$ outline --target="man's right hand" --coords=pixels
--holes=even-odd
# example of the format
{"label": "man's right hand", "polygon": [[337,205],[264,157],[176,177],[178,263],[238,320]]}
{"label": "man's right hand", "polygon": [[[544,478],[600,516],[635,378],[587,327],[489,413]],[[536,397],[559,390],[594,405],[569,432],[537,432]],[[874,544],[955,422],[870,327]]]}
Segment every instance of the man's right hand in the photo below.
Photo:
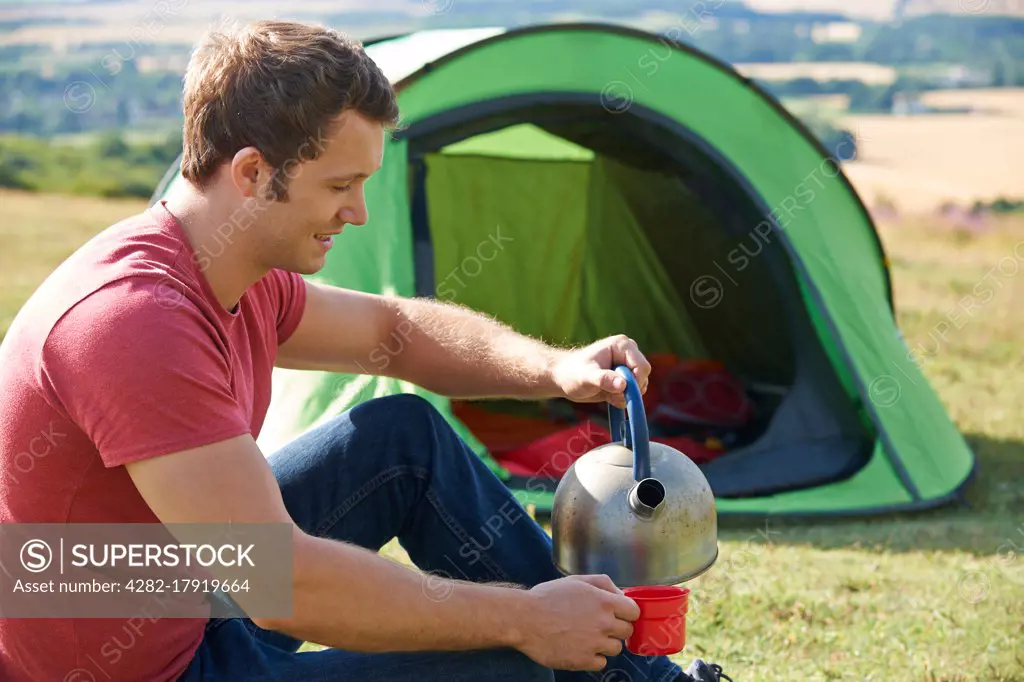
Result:
{"label": "man's right hand", "polygon": [[641,615],[636,602],[624,595],[605,574],[584,576],[570,576],[537,585],[528,591],[533,603],[531,617],[527,619],[518,649],[541,665],[558,670],[600,671],[607,665],[607,657],[618,655],[622,650],[622,642],[632,634],[632,623]]}

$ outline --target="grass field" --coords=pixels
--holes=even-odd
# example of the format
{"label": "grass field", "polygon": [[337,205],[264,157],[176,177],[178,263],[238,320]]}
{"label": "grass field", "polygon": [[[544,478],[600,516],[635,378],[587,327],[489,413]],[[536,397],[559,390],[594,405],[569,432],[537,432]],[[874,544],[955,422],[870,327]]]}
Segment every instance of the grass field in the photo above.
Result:
{"label": "grass field", "polygon": [[[979,456],[981,473],[967,495],[970,505],[880,519],[743,525],[722,522],[720,562],[707,575],[694,582],[685,661],[697,655],[719,662],[737,682],[778,682],[793,680],[852,680],[950,682],[1024,682],[1024,556],[1024,422],[1024,355],[1020,349],[1024,326],[1024,273],[1016,272],[1024,258],[1024,218],[1005,218],[978,232],[967,233],[920,222],[883,224],[879,227],[893,264],[898,317],[909,344],[929,350],[924,369]],[[118,202],[0,192],[0,333],[5,330],[13,314],[47,272],[96,230],[143,207],[143,202]],[[960,298],[999,267],[994,297],[969,317],[950,315]],[[405,560],[399,547],[386,549],[395,560]]]}
{"label": "grass field", "polygon": [[144,208],[145,202],[137,200],[115,200],[86,197],[29,194],[0,189],[0,312],[0,338],[6,331],[18,309],[50,271],[100,228]]}
{"label": "grass field", "polygon": [[858,160],[848,165],[846,171],[868,203],[886,199],[905,211],[928,210],[945,201],[965,204],[977,199],[1015,198],[1024,193],[1024,177],[1016,161],[1024,154],[1024,87],[1000,90],[960,91],[935,91],[921,98],[927,104],[937,106],[973,106],[976,110],[969,114],[933,114],[901,117],[877,114],[845,115],[838,119],[853,132],[858,140]]}

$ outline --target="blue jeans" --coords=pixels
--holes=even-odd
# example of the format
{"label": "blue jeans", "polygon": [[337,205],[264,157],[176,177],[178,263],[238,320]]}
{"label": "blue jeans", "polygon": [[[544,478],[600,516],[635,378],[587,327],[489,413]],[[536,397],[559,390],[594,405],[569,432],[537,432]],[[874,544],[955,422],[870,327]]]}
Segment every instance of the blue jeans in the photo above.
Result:
{"label": "blue jeans", "polygon": [[[532,585],[562,577],[552,562],[550,538],[433,407],[419,396],[402,394],[367,401],[307,433],[268,458],[292,518],[305,532],[377,550],[396,537],[417,567],[438,576],[424,579],[424,594],[444,598],[448,578]],[[216,682],[240,680],[268,680],[314,682],[372,682],[378,680],[421,682],[486,682],[497,680],[580,682],[671,682],[681,669],[664,657],[644,658],[625,652],[610,659],[602,672],[550,671],[514,649],[462,652],[359,653],[335,649],[299,653],[301,642],[280,633],[261,629],[246,618],[211,618],[202,643],[180,682]]]}

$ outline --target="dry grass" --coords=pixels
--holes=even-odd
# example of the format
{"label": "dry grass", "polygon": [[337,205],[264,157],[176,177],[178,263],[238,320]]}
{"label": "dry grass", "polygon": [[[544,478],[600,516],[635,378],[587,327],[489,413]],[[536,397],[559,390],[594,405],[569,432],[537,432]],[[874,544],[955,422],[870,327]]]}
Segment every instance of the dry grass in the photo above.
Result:
{"label": "dry grass", "polygon": [[[992,112],[964,114],[936,114],[901,117],[878,115],[846,115],[841,120],[857,135],[861,158],[846,165],[845,171],[868,203],[887,197],[902,211],[929,211],[946,200],[966,204],[978,199],[1019,198],[1024,195],[1024,174],[1019,161],[1024,157],[1024,88],[1011,91],[981,94],[975,102]],[[974,95],[964,93],[940,93],[932,94],[930,100],[948,105],[965,101],[975,103]]]}
{"label": "dry grass", "polygon": [[860,80],[870,85],[886,85],[895,81],[897,74],[895,68],[879,64],[862,62],[779,62],[777,63],[739,63],[734,65],[739,72],[748,77],[771,81],[776,80],[784,81],[799,78],[809,78],[821,81],[840,79],[853,79]]}
{"label": "dry grass", "polygon": [[0,189],[0,270],[0,339],[3,336],[21,305],[55,267],[91,236],[108,225],[144,208],[147,202],[136,200],[113,200],[96,198],[33,194]]}
{"label": "dry grass", "polygon": [[963,89],[941,90],[922,93],[921,102],[929,106],[942,107],[970,107],[979,113],[1011,116],[1019,119],[1024,117],[1024,88],[987,88],[983,89]]}

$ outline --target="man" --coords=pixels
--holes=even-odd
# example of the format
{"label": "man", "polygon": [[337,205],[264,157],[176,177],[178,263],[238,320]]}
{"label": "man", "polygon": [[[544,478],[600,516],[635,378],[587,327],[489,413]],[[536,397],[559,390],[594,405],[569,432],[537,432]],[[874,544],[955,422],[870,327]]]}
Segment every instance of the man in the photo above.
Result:
{"label": "man", "polygon": [[[21,310],[0,349],[0,455],[6,476],[0,495],[0,521],[8,523],[292,523],[294,614],[278,618],[153,619],[128,642],[123,619],[7,619],[0,622],[0,676],[5,680],[476,680],[692,680],[666,658],[639,658],[622,650],[639,610],[606,576],[561,577],[551,563],[549,538],[528,516],[509,526],[492,547],[469,558],[459,549],[499,508],[523,510],[427,402],[410,394],[367,401],[265,458],[255,443],[269,403],[272,366],[351,373],[402,324],[408,341],[388,366],[389,374],[449,396],[552,398],[623,403],[624,381],[610,369],[625,363],[645,389],[650,366],[633,341],[620,335],[574,350],[553,349],[456,305],[366,294],[307,282],[301,275],[319,272],[343,228],[367,223],[363,186],[381,165],[384,136],[399,121],[395,96],[385,76],[357,45],[329,30],[291,23],[262,21],[233,36],[212,34],[197,47],[184,79],[183,184],[159,204],[106,230],[61,264]],[[396,536],[419,568],[458,576],[441,597],[425,588],[423,575],[375,553]],[[41,433],[54,434],[51,453],[24,460],[25,444]],[[329,650],[297,653],[302,641],[316,641]],[[691,671],[717,680],[702,662]]]}

